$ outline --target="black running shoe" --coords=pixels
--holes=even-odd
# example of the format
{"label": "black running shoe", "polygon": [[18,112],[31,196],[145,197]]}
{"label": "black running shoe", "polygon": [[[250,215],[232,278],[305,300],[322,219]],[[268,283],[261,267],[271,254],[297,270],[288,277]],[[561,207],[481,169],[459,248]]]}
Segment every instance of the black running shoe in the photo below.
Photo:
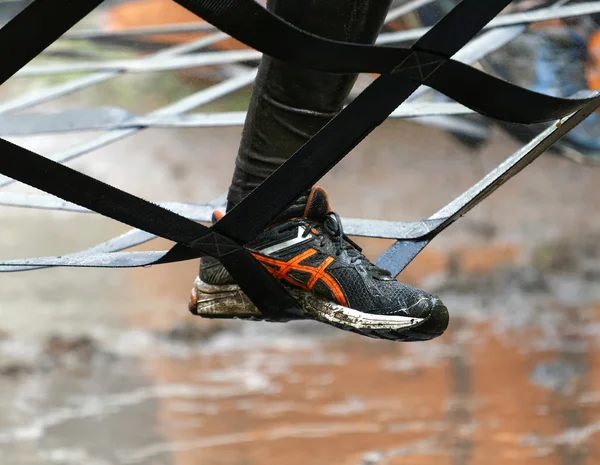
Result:
{"label": "black running shoe", "polygon": [[[361,253],[361,249],[344,234],[339,216],[330,210],[326,192],[318,186],[311,191],[302,217],[288,219],[267,229],[246,247],[275,277],[283,282],[300,304],[306,319],[314,319],[342,329],[377,338],[402,341],[429,340],[441,335],[447,327],[449,318],[447,309],[437,297],[397,281],[386,271],[369,262]],[[280,320],[263,315],[239,288],[225,269],[215,258],[201,258],[200,271],[193,290],[189,306],[191,313],[208,318],[234,318],[277,321],[289,321],[289,315],[282,315]],[[212,221],[218,221],[223,214],[215,212]]]}

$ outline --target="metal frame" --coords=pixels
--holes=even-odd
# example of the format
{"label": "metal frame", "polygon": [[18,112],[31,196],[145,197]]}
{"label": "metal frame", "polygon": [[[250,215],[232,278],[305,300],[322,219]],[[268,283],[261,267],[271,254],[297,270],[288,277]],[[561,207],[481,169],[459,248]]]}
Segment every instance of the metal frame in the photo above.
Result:
{"label": "metal frame", "polygon": [[[150,127],[210,127],[243,125],[245,112],[209,113],[186,113],[253,83],[257,69],[243,70],[223,81],[146,115],[133,115],[121,108],[97,108],[66,111],[51,115],[17,112],[128,73],[153,72],[232,63],[242,63],[259,59],[261,54],[253,50],[201,52],[206,48],[230,37],[205,23],[153,27],[118,33],[101,31],[70,31],[61,40],[72,40],[203,31],[212,31],[209,35],[195,41],[166,48],[147,57],[129,60],[53,65],[27,65],[16,75],[21,77],[42,76],[61,73],[86,72],[90,74],[0,103],[0,136],[19,136],[58,132],[98,130],[104,133],[83,143],[52,154],[47,157],[62,164]],[[345,230],[349,235],[398,239],[396,246],[411,249],[403,262],[393,266],[399,273],[435,236],[520,171],[600,105],[597,98],[585,107],[564,120],[561,125],[554,125],[514,154],[477,184],[426,220],[413,222],[394,222],[344,218]],[[131,264],[151,262],[165,252],[119,252],[153,239],[154,235],[136,229],[86,250],[65,256],[0,261],[0,272],[14,272],[53,266],[110,266],[126,258]],[[503,15],[492,21],[487,28],[492,30],[484,33],[461,50],[454,58],[471,65],[511,41],[527,29],[527,24],[535,21],[576,16],[600,12],[600,1],[546,8],[531,12]],[[411,97],[412,102],[399,107],[390,117],[411,118],[428,124],[451,125],[455,129],[469,134],[479,129],[447,117],[474,113],[462,105],[455,103],[422,103],[415,99],[430,89],[422,87]],[[0,205],[87,213],[91,211],[50,196],[0,192]],[[206,204],[162,203],[163,207],[197,221],[209,222],[212,210],[224,204],[222,197]],[[422,36],[429,27],[380,35],[377,44],[388,44],[414,40]],[[413,0],[389,12],[388,20],[392,20],[434,0]],[[0,188],[14,183],[12,179],[0,175]],[[377,263],[384,265],[387,259],[384,254]]]}

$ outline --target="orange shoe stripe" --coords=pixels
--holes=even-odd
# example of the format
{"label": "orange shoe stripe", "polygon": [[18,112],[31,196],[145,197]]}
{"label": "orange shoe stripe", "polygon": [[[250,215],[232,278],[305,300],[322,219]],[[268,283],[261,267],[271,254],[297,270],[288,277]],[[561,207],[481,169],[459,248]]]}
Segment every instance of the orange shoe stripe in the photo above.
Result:
{"label": "orange shoe stripe", "polygon": [[[319,279],[331,290],[337,302],[344,306],[348,305],[347,300],[343,291],[335,279],[324,270],[334,261],[334,257],[327,257],[317,268],[299,264],[304,260],[317,253],[313,248],[308,250],[294,257],[288,261],[279,260],[253,253],[251,254],[264,265],[263,266],[277,279],[281,280],[285,280],[298,287],[310,292]],[[303,284],[288,275],[288,272],[294,270],[308,273],[310,277],[307,283]],[[278,268],[272,268],[273,265]]]}

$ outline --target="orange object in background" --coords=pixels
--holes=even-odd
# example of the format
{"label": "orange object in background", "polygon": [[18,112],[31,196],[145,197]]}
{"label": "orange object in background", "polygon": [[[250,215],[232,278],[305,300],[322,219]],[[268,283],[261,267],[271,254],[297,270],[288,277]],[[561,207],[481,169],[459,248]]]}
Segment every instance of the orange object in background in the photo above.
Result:
{"label": "orange object in background", "polygon": [[[108,30],[115,32],[144,27],[205,22],[193,13],[171,0],[135,0],[113,6],[108,11]],[[175,44],[189,42],[212,33],[212,31],[203,31],[201,32],[183,33],[142,36],[145,41],[166,44]],[[233,38],[216,42],[215,47],[222,49],[242,49],[248,47]],[[260,0],[263,4],[266,0]]]}
{"label": "orange object in background", "polygon": [[586,79],[590,90],[600,90],[600,31],[596,31],[590,38],[588,42],[588,54],[589,58],[586,67]]}

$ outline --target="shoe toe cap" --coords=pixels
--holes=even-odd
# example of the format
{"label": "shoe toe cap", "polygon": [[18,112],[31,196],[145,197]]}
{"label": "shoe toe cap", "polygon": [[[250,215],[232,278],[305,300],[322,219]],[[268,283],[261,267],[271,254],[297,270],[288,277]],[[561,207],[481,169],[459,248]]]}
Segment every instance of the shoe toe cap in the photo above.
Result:
{"label": "shoe toe cap", "polygon": [[449,322],[449,313],[447,308],[440,299],[433,295],[432,298],[429,302],[428,319],[424,324],[416,328],[422,332],[425,332],[433,334],[440,335],[447,329]]}
{"label": "shoe toe cap", "polygon": [[403,301],[405,309],[404,313],[408,316],[418,318],[427,319],[430,326],[438,328],[442,332],[448,327],[449,315],[447,308],[437,295],[431,294],[419,289],[400,283],[403,288],[402,296],[404,297]]}

